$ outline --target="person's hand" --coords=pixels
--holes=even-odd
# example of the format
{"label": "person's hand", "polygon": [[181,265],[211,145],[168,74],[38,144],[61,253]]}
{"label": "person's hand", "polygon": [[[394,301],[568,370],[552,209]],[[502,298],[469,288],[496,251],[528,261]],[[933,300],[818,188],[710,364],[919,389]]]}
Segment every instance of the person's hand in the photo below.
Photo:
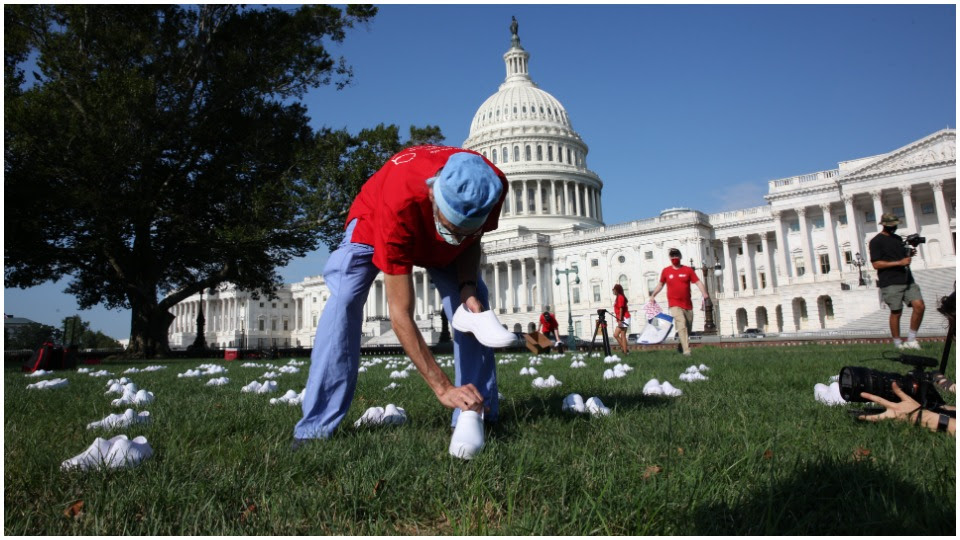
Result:
{"label": "person's hand", "polygon": [[900,265],[903,266],[908,266],[910,265],[912,261],[912,257],[906,257],[900,261]]}
{"label": "person's hand", "polygon": [[472,289],[471,293],[468,297],[463,300],[463,305],[464,303],[466,309],[474,313],[479,313],[483,311],[483,306],[477,298],[475,294],[476,292],[475,288],[469,286],[464,288],[464,292],[468,289]]}
{"label": "person's hand", "polygon": [[476,388],[472,383],[457,387],[451,386],[437,396],[440,402],[445,406],[452,409],[459,408],[462,410],[470,410],[478,412],[483,412],[483,398]]}
{"label": "person's hand", "polygon": [[874,422],[886,419],[896,419],[911,420],[910,416],[918,411],[920,404],[911,397],[902,391],[894,381],[891,385],[893,392],[902,400],[899,402],[891,402],[885,399],[866,392],[860,393],[862,397],[886,408],[886,410],[882,413],[875,415],[862,415],[858,417],[859,419]]}
{"label": "person's hand", "polygon": [[713,304],[710,298],[709,297],[705,297],[703,301],[704,308],[705,310],[710,309],[712,308]]}

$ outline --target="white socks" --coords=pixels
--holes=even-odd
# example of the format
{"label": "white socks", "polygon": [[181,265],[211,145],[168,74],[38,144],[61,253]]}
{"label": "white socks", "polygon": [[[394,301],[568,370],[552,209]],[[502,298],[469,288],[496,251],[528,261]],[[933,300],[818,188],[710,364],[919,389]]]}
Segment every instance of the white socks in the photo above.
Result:
{"label": "white socks", "polygon": [[471,459],[484,447],[484,441],[483,418],[481,414],[474,411],[461,411],[457,423],[452,436],[449,451],[452,456],[467,460]]}

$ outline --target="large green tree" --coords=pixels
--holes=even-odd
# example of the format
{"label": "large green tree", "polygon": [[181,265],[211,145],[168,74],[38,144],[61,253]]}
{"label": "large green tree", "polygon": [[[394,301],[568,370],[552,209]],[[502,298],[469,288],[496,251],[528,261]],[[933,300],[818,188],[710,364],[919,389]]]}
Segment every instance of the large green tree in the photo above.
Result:
{"label": "large green tree", "polygon": [[[166,352],[171,307],[186,297],[228,280],[243,289],[272,293],[280,282],[276,268],[317,248],[323,232],[342,226],[343,207],[327,207],[324,202],[349,198],[368,167],[349,167],[349,153],[379,153],[376,134],[390,131],[382,127],[357,137],[347,137],[337,155],[337,132],[313,133],[300,100],[309,88],[326,84],[347,85],[352,72],[342,59],[331,58],[324,43],[344,40],[346,30],[373,17],[377,9],[353,4],[341,9],[328,6],[246,8],[230,5],[179,6],[5,5],[5,285],[28,287],[69,275],[68,289],[83,307],[100,306],[131,309],[131,353],[150,356]],[[339,168],[328,179],[314,174],[332,164],[334,154]]]}

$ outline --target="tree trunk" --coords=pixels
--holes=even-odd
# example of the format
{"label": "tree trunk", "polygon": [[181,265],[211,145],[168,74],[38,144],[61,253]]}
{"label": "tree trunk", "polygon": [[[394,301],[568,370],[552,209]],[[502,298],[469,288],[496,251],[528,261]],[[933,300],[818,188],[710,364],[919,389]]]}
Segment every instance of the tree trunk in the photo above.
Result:
{"label": "tree trunk", "polygon": [[175,317],[165,309],[159,307],[156,302],[145,302],[141,300],[131,300],[131,331],[130,342],[127,353],[132,356],[143,358],[164,357],[170,352],[168,342],[168,330]]}

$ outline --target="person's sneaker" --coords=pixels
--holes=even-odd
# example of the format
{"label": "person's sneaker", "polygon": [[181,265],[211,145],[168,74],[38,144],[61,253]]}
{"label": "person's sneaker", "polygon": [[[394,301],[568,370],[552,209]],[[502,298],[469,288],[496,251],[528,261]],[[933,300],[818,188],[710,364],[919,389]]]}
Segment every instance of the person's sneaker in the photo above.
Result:
{"label": "person's sneaker", "polygon": [[909,340],[911,341],[906,341],[902,343],[901,349],[905,349],[920,350],[922,349],[921,345],[915,340]]}
{"label": "person's sneaker", "polygon": [[898,343],[894,342],[894,347],[899,350],[903,350],[907,348],[905,342]]}

